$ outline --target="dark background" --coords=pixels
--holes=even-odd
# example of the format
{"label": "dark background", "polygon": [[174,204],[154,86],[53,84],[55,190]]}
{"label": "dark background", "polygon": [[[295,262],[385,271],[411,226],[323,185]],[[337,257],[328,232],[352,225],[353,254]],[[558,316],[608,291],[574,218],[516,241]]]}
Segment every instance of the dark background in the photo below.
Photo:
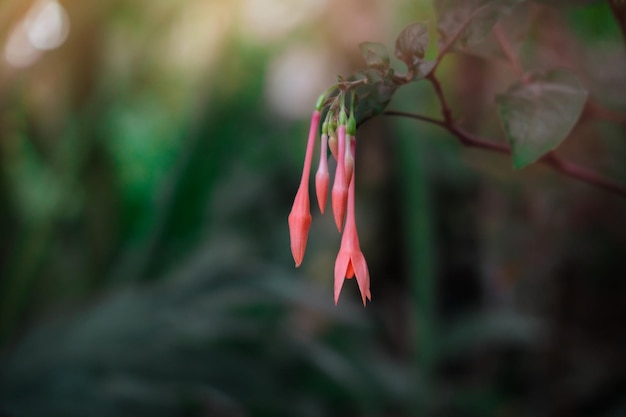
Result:
{"label": "dark background", "polygon": [[[419,122],[380,117],[365,124],[357,133],[357,220],[362,248],[371,272],[372,303],[363,310],[355,280],[346,282],[337,308],[332,295],[333,267],[340,240],[331,216],[319,216],[313,199],[313,222],[303,266],[295,270],[289,249],[287,218],[299,181],[309,117],[317,97],[339,74],[348,75],[363,65],[357,43],[374,40],[393,46],[395,34],[413,20],[436,22],[429,1],[150,0],[41,2],[5,0],[0,4],[0,239],[0,417],[43,416],[626,416],[626,270],[626,200],[537,166],[513,172],[509,157],[463,148],[445,132]],[[588,110],[558,153],[626,183],[623,157],[626,153],[626,48],[607,1],[553,8],[547,1],[520,12],[529,21],[512,40],[525,68],[571,67],[582,78],[597,106]],[[451,54],[439,70],[456,118],[465,129],[495,140],[503,140],[492,97],[515,80],[505,61],[485,47],[472,55]],[[438,106],[426,82],[399,91],[390,108],[437,116]],[[436,54],[434,27],[430,55]]]}

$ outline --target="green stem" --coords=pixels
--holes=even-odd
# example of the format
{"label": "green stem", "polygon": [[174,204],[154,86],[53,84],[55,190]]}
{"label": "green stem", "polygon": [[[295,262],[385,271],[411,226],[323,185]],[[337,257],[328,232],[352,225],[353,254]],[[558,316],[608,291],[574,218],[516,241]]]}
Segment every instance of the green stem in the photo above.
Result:
{"label": "green stem", "polygon": [[[430,190],[424,161],[427,154],[424,144],[420,141],[415,141],[409,132],[403,132],[399,144],[399,165],[403,182],[401,192],[404,197],[402,204],[406,211],[402,216],[405,220],[406,239],[405,243],[407,264],[410,282],[412,312],[415,377],[424,384],[426,402],[430,397],[429,392],[432,388],[436,358],[437,334],[435,256],[432,204],[430,200]],[[422,415],[426,407],[425,401],[414,404],[416,414]]]}

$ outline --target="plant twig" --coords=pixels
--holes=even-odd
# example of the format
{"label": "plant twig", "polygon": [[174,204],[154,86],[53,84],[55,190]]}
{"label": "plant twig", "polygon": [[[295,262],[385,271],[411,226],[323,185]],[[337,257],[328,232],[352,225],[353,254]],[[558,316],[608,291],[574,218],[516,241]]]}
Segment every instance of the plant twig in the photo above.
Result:
{"label": "plant twig", "polygon": [[[432,84],[441,106],[441,112],[444,119],[441,120],[422,115],[397,111],[386,111],[382,114],[393,116],[405,117],[433,124],[443,128],[458,138],[461,143],[465,146],[483,149],[503,154],[511,154],[511,150],[509,146],[505,144],[480,138],[460,128],[454,121],[451,114],[451,110],[443,93],[440,82],[432,72],[427,78]],[[551,167],[557,171],[569,177],[603,189],[622,196],[626,197],[626,186],[612,179],[603,176],[588,168],[582,167],[571,162],[559,158],[555,153],[551,152],[538,161]]]}
{"label": "plant twig", "polygon": [[[495,25],[493,32],[500,48],[506,57],[517,77],[518,78],[523,81],[525,80],[525,74],[520,62],[504,32],[501,27],[500,23]],[[607,108],[592,98],[589,98],[587,102],[587,111],[589,112],[598,118],[603,120],[626,126],[626,114],[621,113]],[[624,6],[618,6],[615,1],[614,10],[618,7],[623,7],[624,20],[626,17],[626,1],[623,1]],[[626,19],[624,24],[626,25]]]}
{"label": "plant twig", "polygon": [[493,141],[486,140],[473,135],[454,124],[444,126],[444,128],[457,137],[464,146],[482,149],[504,154],[510,154],[511,152],[510,148],[505,144]]}
{"label": "plant twig", "polygon": [[[382,114],[389,116],[396,116],[401,117],[410,118],[423,121],[440,126],[446,128],[446,124],[445,121],[437,119],[422,115],[405,112],[391,110],[387,110]],[[364,120],[361,124],[365,122]]]}
{"label": "plant twig", "polygon": [[602,120],[626,126],[626,114],[608,108],[601,104],[593,98],[589,98],[587,102],[587,110],[593,115]]}
{"label": "plant twig", "polygon": [[541,162],[551,166],[556,170],[571,178],[577,179],[588,184],[598,187],[610,192],[626,197],[626,187],[622,184],[610,178],[605,177],[590,169],[559,158],[554,152],[542,157]]}
{"label": "plant twig", "polygon": [[[418,114],[392,110],[388,110],[382,114],[386,116],[394,116],[414,119],[426,122],[444,128],[457,137],[464,146],[484,149],[505,154],[510,154],[510,149],[507,145],[496,142],[488,141],[477,137],[462,129],[454,124],[447,124],[445,121]],[[365,119],[361,124],[365,122]]]}
{"label": "plant twig", "polygon": [[[626,197],[626,186],[612,179],[603,176],[590,169],[578,165],[560,158],[555,153],[549,153],[538,161],[545,164],[564,175],[616,194]],[[440,120],[421,115],[397,111],[385,111],[383,115],[404,117],[422,121],[436,125],[445,129],[457,137],[464,146],[482,149],[503,154],[511,154],[511,149],[506,145],[495,141],[491,141],[480,138],[462,129],[453,123],[449,124]]]}
{"label": "plant twig", "polygon": [[444,118],[444,123],[447,125],[452,125],[453,123],[451,109],[448,104],[446,99],[441,85],[439,81],[436,77],[434,71],[431,71],[427,78],[432,84],[436,94],[440,103],[441,111],[442,115]]}
{"label": "plant twig", "polygon": [[[626,187],[623,185],[611,179],[603,177],[591,170],[561,159],[557,157],[555,153],[551,152],[539,161],[551,166],[558,171],[566,175],[618,194],[626,196]],[[514,52],[499,23],[494,28],[494,35],[502,51],[505,55],[517,77],[523,80],[524,76],[524,71],[517,56]],[[606,108],[590,98],[587,104],[588,110],[597,117],[609,121],[621,124],[626,125],[626,116]],[[613,11],[619,20],[616,2],[612,2]],[[510,154],[510,149],[506,151]]]}

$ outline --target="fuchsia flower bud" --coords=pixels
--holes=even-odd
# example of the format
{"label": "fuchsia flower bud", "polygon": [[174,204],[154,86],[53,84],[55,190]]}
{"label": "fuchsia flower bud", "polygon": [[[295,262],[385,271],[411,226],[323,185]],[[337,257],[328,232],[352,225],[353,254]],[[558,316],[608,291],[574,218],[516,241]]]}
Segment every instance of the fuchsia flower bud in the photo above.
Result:
{"label": "fuchsia flower bud", "polygon": [[290,213],[288,219],[290,233],[291,249],[294,260],[297,268],[302,262],[306,247],[310,225],[312,220],[310,212],[309,189],[309,179],[316,135],[317,135],[321,115],[320,111],[316,109],[312,115],[310,129],[301,181]]}
{"label": "fuchsia flower bud", "polygon": [[329,175],[327,159],[328,158],[327,151],[327,143],[328,139],[327,130],[327,123],[325,122],[322,129],[320,153],[320,160],[315,179],[316,179],[316,193],[320,211],[323,215],[325,207],[328,193],[329,183]]}
{"label": "fuchsia flower bud", "polygon": [[356,141],[355,137],[356,133],[356,121],[352,113],[351,114],[346,127],[346,146],[345,151],[344,166],[346,173],[346,178],[348,182],[352,177],[353,172],[354,168],[354,154],[356,145]]}
{"label": "fuchsia flower bud", "polygon": [[331,151],[331,153],[335,159],[336,161],[338,158],[338,144],[337,133],[335,129],[331,126],[329,128],[329,137],[328,144]]}
{"label": "fuchsia flower bud", "polygon": [[360,247],[355,219],[355,193],[354,189],[355,177],[353,172],[350,182],[348,197],[348,202],[346,223],[342,238],[341,245],[335,264],[334,276],[335,280],[334,285],[334,296],[336,305],[345,279],[349,279],[356,276],[357,283],[361,294],[364,307],[368,298],[371,302],[370,281],[370,277],[366,261]]}
{"label": "fuchsia flower bud", "polygon": [[290,233],[291,247],[292,255],[294,259],[296,267],[299,267],[302,262],[305,253],[310,226],[312,221],[312,217],[309,208],[310,206],[308,190],[303,187],[308,187],[308,184],[300,187],[295,197],[293,206],[288,218]]}
{"label": "fuchsia flower bud", "polygon": [[332,205],[335,222],[340,233],[341,232],[346,210],[348,191],[348,186],[345,169],[346,128],[343,124],[338,127],[338,146],[337,165],[332,193]]}
{"label": "fuchsia flower bud", "polygon": [[346,134],[346,144],[344,162],[344,166],[346,178],[351,178],[353,174],[354,168],[354,157],[353,155],[355,142],[355,138],[349,134]]}

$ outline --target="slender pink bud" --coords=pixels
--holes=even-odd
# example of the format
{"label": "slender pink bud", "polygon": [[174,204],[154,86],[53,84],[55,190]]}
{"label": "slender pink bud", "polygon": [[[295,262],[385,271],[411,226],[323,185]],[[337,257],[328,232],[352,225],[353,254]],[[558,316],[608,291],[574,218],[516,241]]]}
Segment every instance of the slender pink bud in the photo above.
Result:
{"label": "slender pink bud", "polygon": [[337,130],[338,138],[338,150],[337,165],[332,193],[332,203],[334,218],[339,232],[341,232],[346,210],[348,190],[348,186],[345,169],[346,126],[340,125]]}
{"label": "slender pink bud", "polygon": [[329,183],[329,175],[327,159],[328,159],[327,150],[328,135],[323,132],[321,139],[320,160],[316,176],[316,193],[319,207],[322,214],[324,213],[328,193]]}
{"label": "slender pink bud", "polygon": [[306,247],[311,220],[309,194],[309,180],[315,141],[317,134],[321,115],[317,108],[312,115],[309,135],[307,145],[303,170],[300,185],[298,190],[290,213],[288,219],[290,233],[291,247],[292,254],[297,268],[302,262]]}
{"label": "slender pink bud", "polygon": [[[307,243],[309,229],[312,221],[312,217],[310,213],[310,206],[308,190],[301,186],[298,191],[295,198],[291,213],[289,215],[288,220],[290,233],[291,247],[292,255],[294,259],[296,267],[300,266],[304,256]],[[307,183],[304,187],[308,187]]]}
{"label": "slender pink bud", "polygon": [[354,167],[354,156],[353,154],[355,141],[355,137],[349,134],[346,134],[346,145],[344,162],[346,174],[346,178],[352,178]]}

